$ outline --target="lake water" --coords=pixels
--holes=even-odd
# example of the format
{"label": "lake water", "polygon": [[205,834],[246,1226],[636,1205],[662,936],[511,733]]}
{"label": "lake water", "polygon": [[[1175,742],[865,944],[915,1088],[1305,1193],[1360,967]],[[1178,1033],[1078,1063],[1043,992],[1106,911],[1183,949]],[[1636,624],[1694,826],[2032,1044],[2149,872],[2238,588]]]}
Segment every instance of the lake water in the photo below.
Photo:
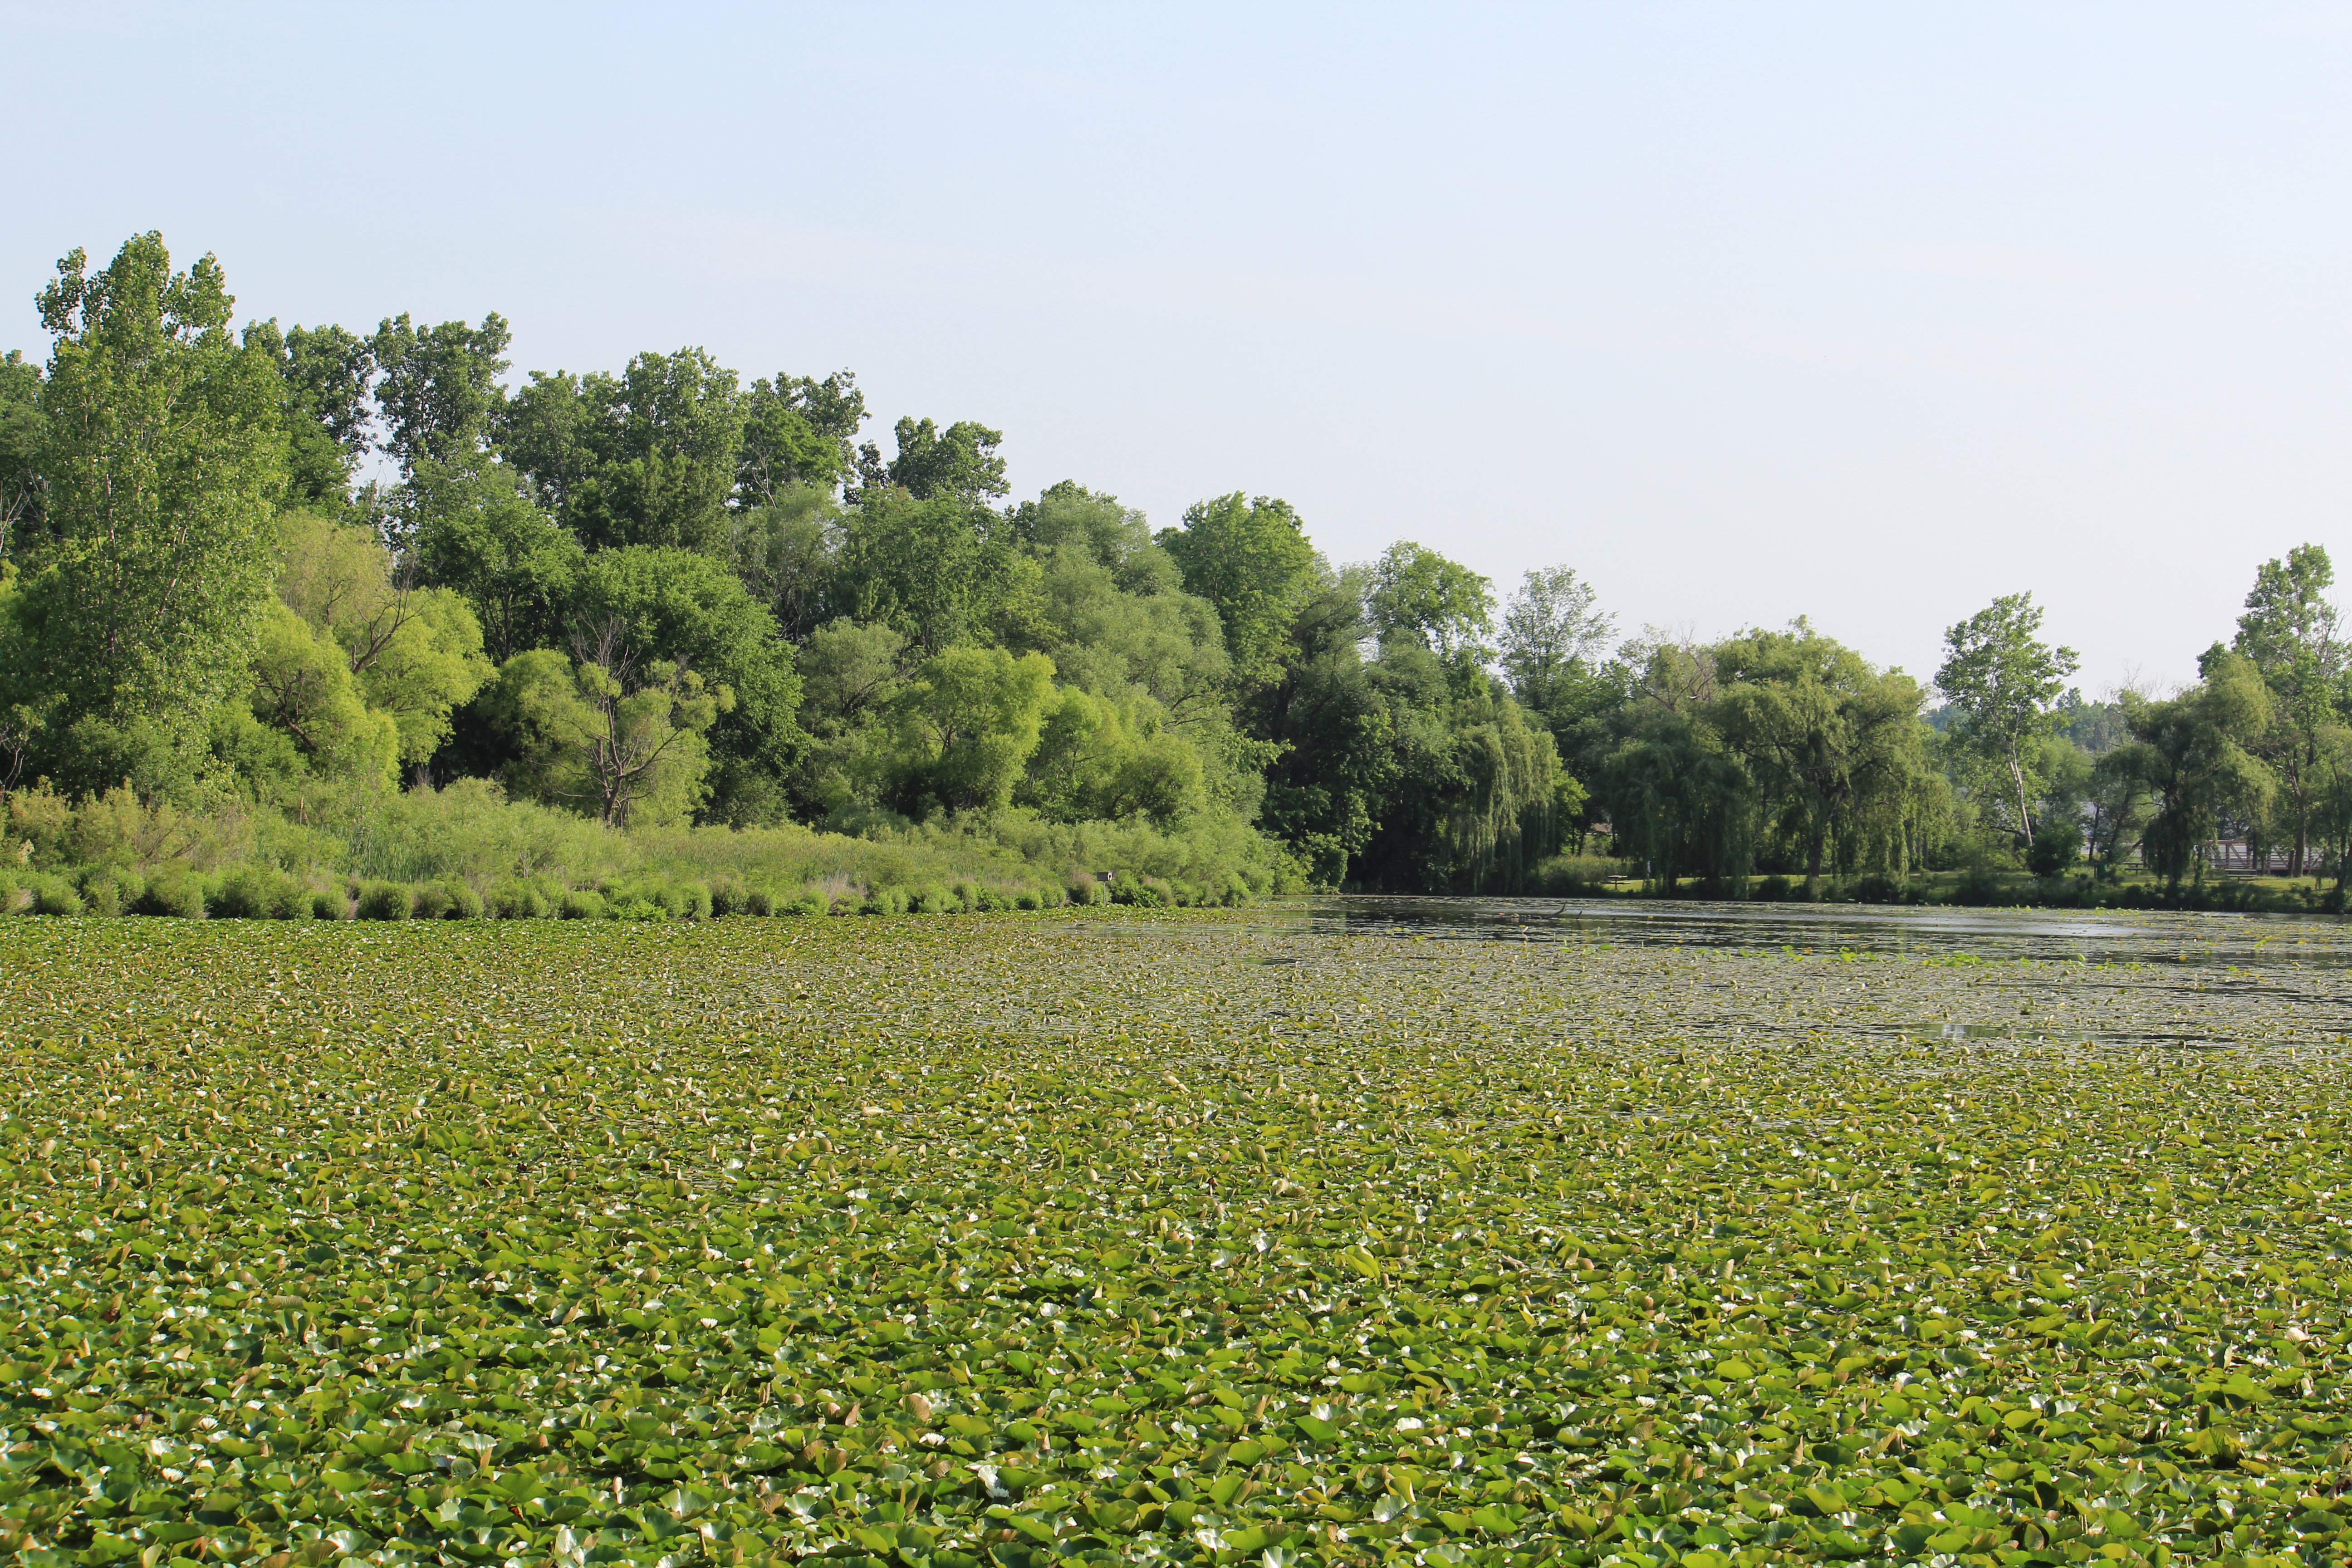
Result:
{"label": "lake water", "polygon": [[1641,900],[1363,896],[1286,900],[1253,911],[1253,922],[1342,936],[1836,952],[1928,955],[1964,952],[1989,959],[2024,958],[2222,966],[2292,963],[2352,967],[2352,933],[2340,917]]}

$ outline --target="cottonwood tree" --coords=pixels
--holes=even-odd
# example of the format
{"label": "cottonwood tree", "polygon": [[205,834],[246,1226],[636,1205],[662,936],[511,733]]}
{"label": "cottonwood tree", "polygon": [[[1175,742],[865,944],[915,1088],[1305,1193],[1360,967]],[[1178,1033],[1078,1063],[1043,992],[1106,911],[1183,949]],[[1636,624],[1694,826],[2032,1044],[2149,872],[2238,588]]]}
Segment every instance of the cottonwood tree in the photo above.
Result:
{"label": "cottonwood tree", "polygon": [[[148,776],[177,775],[194,768],[211,712],[242,687],[277,565],[274,504],[284,485],[281,382],[268,353],[240,343],[228,327],[234,300],[212,256],[177,272],[160,233],[130,239],[103,270],[90,272],[85,251],[72,251],[37,298],[42,321],[56,340],[41,395],[42,531],[26,563],[26,652],[43,674],[58,713],[49,728],[81,727],[76,748],[110,773],[132,752],[171,758]],[[100,788],[121,777],[75,777],[70,757],[59,759],[62,782]]]}
{"label": "cottonwood tree", "polygon": [[1598,667],[1614,633],[1614,618],[1596,607],[1596,590],[1566,565],[1528,571],[1506,607],[1502,626],[1499,662],[1520,703],[1549,715],[1557,707],[1562,688]]}
{"label": "cottonwood tree", "polygon": [[1292,624],[1327,575],[1295,510],[1283,500],[1234,493],[1197,503],[1186,511],[1181,527],[1162,530],[1156,539],[1179,565],[1185,590],[1208,601],[1218,612],[1234,676],[1244,688],[1275,679],[1286,658],[1297,651]]}
{"label": "cottonwood tree", "polygon": [[2324,595],[2332,584],[2332,565],[2323,546],[2307,543],[2263,564],[2247,598],[2232,647],[2258,668],[2272,697],[2271,721],[2252,748],[2274,771],[2293,836],[2288,875],[2298,877],[2305,873],[2311,832],[2312,799],[2326,733],[2344,710],[2346,662],[2338,636],[2336,609]]}
{"label": "cottonwood tree", "polygon": [[2004,777],[2001,788],[1988,795],[2015,808],[2016,821],[2010,826],[2021,845],[2032,841],[2034,829],[2030,803],[2042,793],[2037,741],[2053,730],[2060,718],[2054,705],[2079,661],[2074,649],[2046,644],[2037,637],[2044,616],[2027,593],[2004,596],[1945,633],[1948,655],[1934,681],[1957,711],[1950,736],[1962,752]]}
{"label": "cottonwood tree", "polygon": [[1476,648],[1491,630],[1494,602],[1488,579],[1412,541],[1394,542],[1373,565],[1366,595],[1367,619],[1384,642],[1398,636],[1409,638],[1447,658]]}

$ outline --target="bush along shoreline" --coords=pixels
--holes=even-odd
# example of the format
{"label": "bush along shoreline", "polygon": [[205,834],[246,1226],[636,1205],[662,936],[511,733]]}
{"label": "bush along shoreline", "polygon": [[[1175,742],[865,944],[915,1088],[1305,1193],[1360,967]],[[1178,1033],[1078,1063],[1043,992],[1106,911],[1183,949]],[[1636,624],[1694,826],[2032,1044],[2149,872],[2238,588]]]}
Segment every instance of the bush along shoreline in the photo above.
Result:
{"label": "bush along shoreline", "polygon": [[614,879],[580,888],[544,879],[505,879],[482,890],[457,878],[414,883],[352,878],[316,882],[261,867],[237,866],[214,877],[174,870],[149,878],[128,868],[95,868],[78,878],[57,873],[0,874],[0,914],[231,920],[401,921],[517,920],[673,921],[733,917],[878,916],[996,913],[1095,906],[1159,909],[1240,906],[1256,896],[1244,880],[1206,887],[1154,877],[1081,874],[1066,885],[962,880],[914,887],[867,887],[843,878],[782,887],[723,876],[712,879]]}

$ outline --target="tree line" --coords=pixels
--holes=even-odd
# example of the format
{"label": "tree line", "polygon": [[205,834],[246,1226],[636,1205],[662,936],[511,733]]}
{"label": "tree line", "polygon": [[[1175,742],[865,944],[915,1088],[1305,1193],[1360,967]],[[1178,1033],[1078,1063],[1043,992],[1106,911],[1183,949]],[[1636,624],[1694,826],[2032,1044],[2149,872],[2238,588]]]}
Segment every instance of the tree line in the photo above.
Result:
{"label": "tree line", "polygon": [[1242,490],[1202,500],[1167,528],[1076,480],[1013,500],[998,431],[971,420],[898,419],[886,457],[854,374],[744,378],[700,348],[638,353],[618,371],[509,373],[508,322],[382,321],[372,331],[237,320],[221,268],[209,255],[182,271],[151,233],[98,268],[75,250],[37,299],[49,356],[0,361],[0,788],[241,805],[347,822],[389,794],[475,777],[612,825],[810,823],[850,833],[982,813],[1267,835],[1316,886],[1500,893],[1560,882],[1591,857],[1626,859],[1661,889],[1744,894],[1759,877],[1800,879],[1805,890],[1959,865],[2121,866],[2136,854],[2177,886],[2222,829],[2291,846],[2297,871],[2342,867],[2352,824],[2352,752],[2325,553],[2312,545],[2264,567],[2233,643],[2208,652],[2197,688],[2171,698],[2084,702],[2024,594],[1952,627],[1934,691],[1798,622],[1709,642],[1618,630],[1571,568],[1535,571],[1500,605],[1488,580],[1411,541],[1364,564],[1327,561],[1287,502]]}

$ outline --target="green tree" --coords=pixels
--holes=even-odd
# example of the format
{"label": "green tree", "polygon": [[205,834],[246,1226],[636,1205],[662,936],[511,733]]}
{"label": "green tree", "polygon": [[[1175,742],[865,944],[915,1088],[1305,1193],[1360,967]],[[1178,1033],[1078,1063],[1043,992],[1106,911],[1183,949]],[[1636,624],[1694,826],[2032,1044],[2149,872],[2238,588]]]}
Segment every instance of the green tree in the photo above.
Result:
{"label": "green tree", "polygon": [[911,672],[905,637],[887,626],[856,623],[845,616],[814,630],[796,652],[803,695],[797,721],[811,740],[790,784],[794,807],[803,815],[820,819],[840,816],[857,806],[877,805],[884,780],[879,760],[887,747],[885,728],[893,701]]}
{"label": "green tree", "polygon": [[[780,638],[772,615],[753,600],[725,563],[687,550],[630,547],[593,552],[583,563],[565,616],[574,638],[616,637],[617,658],[638,670],[667,663],[680,665],[730,693],[730,703],[707,731],[712,763],[705,815],[738,826],[775,821],[784,811],[783,779],[806,741],[795,720],[801,686],[789,646]],[[612,669],[611,661],[598,656],[593,661]]]}
{"label": "green tree", "polygon": [[[330,631],[309,622],[283,602],[269,606],[254,656],[248,718],[253,722],[288,736],[307,771],[326,778],[389,786],[403,760],[403,738],[396,716],[372,707],[350,668],[348,655]],[[214,747],[256,783],[286,782],[293,771],[276,760],[287,754],[276,748],[256,744],[235,716],[215,722]]]}
{"label": "green tree", "polygon": [[37,536],[44,527],[41,502],[43,485],[38,464],[45,429],[40,410],[41,376],[40,368],[25,360],[21,351],[11,350],[0,357],[0,563],[9,560],[12,538],[21,530]]}
{"label": "green tree", "polygon": [[1181,527],[1161,531],[1157,539],[1181,570],[1185,589],[1207,601],[1218,613],[1234,677],[1246,686],[1275,679],[1297,647],[1291,637],[1294,621],[1326,577],[1296,511],[1284,500],[1234,493],[1188,508]]}
{"label": "green tree", "polygon": [[406,313],[382,321],[367,345],[378,372],[373,396],[383,427],[383,447],[407,472],[426,458],[446,463],[490,446],[506,396],[499,379],[510,365],[505,355],[512,336],[508,322],[492,311],[476,327],[458,320],[419,329]]}
{"label": "green tree", "polygon": [[682,822],[701,805],[707,787],[707,732],[732,704],[731,692],[674,660],[656,660],[641,668],[627,657],[625,633],[615,622],[581,642],[573,660],[551,650],[533,650],[508,662],[491,696],[494,710],[520,743],[506,774],[509,789],[527,796],[571,804],[616,828]]}
{"label": "green tree", "polygon": [[1998,597],[1990,606],[1946,631],[1948,656],[1934,682],[1957,710],[1951,731],[1963,753],[2004,774],[2004,789],[1986,792],[1988,799],[2016,809],[2010,829],[2021,844],[2031,842],[2034,829],[2030,802],[2041,793],[2042,782],[2033,774],[2034,739],[2050,732],[2061,718],[2054,705],[2079,660],[2073,649],[2047,645],[2038,636],[2044,614],[2027,593]]}
{"label": "green tree", "polygon": [[563,640],[562,616],[584,563],[584,552],[574,536],[524,494],[513,470],[479,454],[466,454],[447,463],[422,460],[409,483],[413,558],[425,584],[452,589],[464,596],[480,625],[487,655],[500,666],[516,654]]}
{"label": "green tree", "polygon": [[720,539],[744,437],[745,408],[737,376],[701,348],[688,347],[670,355],[646,352],[633,358],[621,375],[532,373],[529,384],[513,397],[500,422],[501,451],[534,482],[541,500],[590,546],[647,545],[709,549]]}
{"label": "green tree", "polygon": [[1166,826],[1206,805],[1204,763],[1195,747],[1165,723],[1165,717],[1147,697],[1117,701],[1075,687],[1064,687],[1049,709],[1014,799],[1052,821],[1117,820],[1141,814]]}
{"label": "green tree", "polygon": [[844,521],[829,490],[814,484],[803,484],[774,492],[762,505],[731,515],[718,550],[754,599],[768,607],[786,640],[799,645],[827,617]]}
{"label": "green tree", "polygon": [[1834,823],[1877,795],[1898,794],[1925,768],[1916,718],[1926,694],[1901,671],[1878,671],[1851,649],[1815,632],[1801,619],[1786,631],[1749,631],[1717,646],[1713,652],[1719,693],[1707,707],[1707,723],[1759,782],[1777,789],[1801,816],[1807,899],[1819,898],[1825,854]]}
{"label": "green tree", "polygon": [[876,447],[867,443],[860,452],[860,500],[866,500],[889,489],[902,489],[919,502],[949,497],[974,506],[1004,495],[1009,488],[1004,476],[1005,461],[997,452],[1003,434],[971,421],[959,421],[941,431],[930,418],[904,417],[895,426],[896,456],[885,466]]}
{"label": "green tree", "polygon": [[2112,753],[2115,767],[2147,794],[2154,809],[2141,837],[2142,860],[2177,892],[2228,810],[2257,816],[2267,805],[2276,781],[2270,769],[2250,750],[2272,723],[2272,699],[2259,670],[2249,658],[2221,649],[2208,658],[2204,682],[2168,701],[2147,701],[2126,694],[2125,701],[2131,741]]}
{"label": "green tree", "polygon": [[821,379],[784,374],[755,380],[744,396],[744,429],[738,467],[735,505],[745,510],[767,507],[795,488],[812,488],[829,493],[857,472],[856,436],[866,416],[866,402],[852,373],[845,369]]}
{"label": "green tree", "polygon": [[1549,714],[1569,688],[1579,684],[1600,666],[1614,631],[1613,618],[1596,607],[1596,591],[1570,568],[1563,566],[1528,571],[1507,606],[1503,621],[1499,663],[1522,705]]}
{"label": "green tree", "polygon": [[2259,669],[2272,696],[2272,721],[2253,749],[2274,771],[2291,823],[2290,877],[2306,874],[2314,773],[2320,764],[2323,735],[2342,716],[2345,701],[2346,662],[2338,637],[2336,609],[2324,595],[2332,584],[2332,564],[2323,546],[2307,544],[2294,548],[2285,559],[2264,563],[2247,598],[2232,647]]}
{"label": "green tree", "polygon": [[1368,618],[1382,642],[1403,637],[1446,658],[1476,648],[1492,629],[1493,599],[1489,579],[1411,541],[1391,545],[1372,569],[1367,594]]}
{"label": "green tree", "polygon": [[271,357],[278,366],[285,394],[283,422],[288,442],[286,505],[317,510],[340,510],[347,504],[354,469],[371,449],[371,387],[376,366],[371,342],[338,326],[295,327],[281,332],[273,318],[246,328],[246,342]]}
{"label": "green tree", "polygon": [[411,586],[395,574],[390,552],[371,531],[357,525],[291,512],[280,521],[283,560],[278,583],[279,597],[306,623],[341,649],[358,692],[371,709],[388,715],[398,730],[400,763],[420,771],[450,735],[452,710],[473,696],[493,674],[478,623],[463,597],[448,588]]}
{"label": "green tree", "polygon": [[996,535],[997,515],[957,495],[917,499],[903,489],[865,492],[857,509],[845,520],[830,604],[859,621],[887,624],[932,654],[967,643],[1006,642],[1033,645],[1041,633],[1040,569],[1034,560]]}
{"label": "green tree", "polygon": [[1476,660],[1475,647],[1444,658],[1410,636],[1391,637],[1370,678],[1388,712],[1394,762],[1376,826],[1349,873],[1351,883],[1386,890],[1441,893],[1517,891],[1528,871],[1554,847],[1559,773],[1555,744]]}
{"label": "green tree", "polygon": [[238,344],[228,325],[233,301],[213,257],[176,273],[160,234],[131,238],[104,270],[92,274],[79,248],[58,263],[58,278],[38,296],[43,323],[56,339],[42,394],[45,527],[26,589],[28,622],[64,721],[80,730],[83,756],[58,758],[59,780],[96,788],[115,781],[89,771],[119,765],[121,738],[132,731],[195,766],[213,710],[241,689],[270,591],[275,563],[274,505],[284,482],[280,378],[267,353]]}
{"label": "green tree", "polygon": [[919,818],[939,811],[986,809],[1006,806],[1040,741],[1045,716],[1056,702],[1053,664],[1040,653],[1015,655],[1001,647],[951,647],[926,660],[895,700],[891,799],[897,809]]}

